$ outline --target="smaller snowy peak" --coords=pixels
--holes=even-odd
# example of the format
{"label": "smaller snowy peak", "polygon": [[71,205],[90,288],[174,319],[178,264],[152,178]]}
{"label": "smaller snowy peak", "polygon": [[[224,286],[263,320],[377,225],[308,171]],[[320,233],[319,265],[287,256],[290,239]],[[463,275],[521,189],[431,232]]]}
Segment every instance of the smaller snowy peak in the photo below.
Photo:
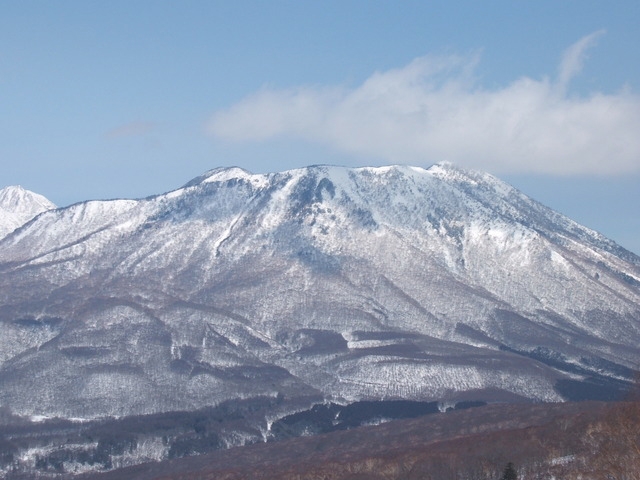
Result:
{"label": "smaller snowy peak", "polygon": [[0,209],[12,213],[33,215],[48,210],[56,208],[56,205],[43,196],[27,190],[20,186],[9,186],[4,188],[0,189]]}
{"label": "smaller snowy peak", "polygon": [[20,186],[10,186],[0,189],[0,239],[21,226],[42,212],[56,208],[56,205],[43,196],[27,190]]}

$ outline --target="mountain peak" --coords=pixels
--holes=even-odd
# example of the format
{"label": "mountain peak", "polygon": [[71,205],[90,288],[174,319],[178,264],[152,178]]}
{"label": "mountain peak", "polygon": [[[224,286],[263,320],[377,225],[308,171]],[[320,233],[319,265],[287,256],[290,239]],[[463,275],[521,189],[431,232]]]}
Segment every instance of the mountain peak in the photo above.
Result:
{"label": "mountain peak", "polygon": [[[355,168],[319,165],[277,173],[254,174],[239,168],[215,168],[169,194],[128,202],[87,202],[42,215],[0,243],[0,307],[12,312],[9,320],[0,324],[0,345],[6,367],[0,366],[0,402],[23,414],[67,415],[77,417],[163,412],[189,405],[194,408],[237,398],[317,395],[348,400],[394,398],[439,400],[484,391],[490,401],[513,395],[539,400],[571,398],[562,388],[578,371],[625,379],[638,362],[640,261],[603,238],[534,201],[490,175],[442,163],[427,169],[401,165]],[[30,382],[46,366],[50,384]],[[42,405],[35,398],[61,399]]]}
{"label": "mountain peak", "polygon": [[0,189],[0,208],[9,211],[17,212],[22,211],[32,211],[34,206],[40,207],[41,211],[56,208],[55,204],[54,204],[45,197],[26,189],[19,185],[13,185]]}
{"label": "mountain peak", "polygon": [[0,189],[0,239],[6,235],[30,220],[37,215],[45,211],[56,208],[55,204],[51,202],[43,196],[25,189],[19,185],[13,185]]}

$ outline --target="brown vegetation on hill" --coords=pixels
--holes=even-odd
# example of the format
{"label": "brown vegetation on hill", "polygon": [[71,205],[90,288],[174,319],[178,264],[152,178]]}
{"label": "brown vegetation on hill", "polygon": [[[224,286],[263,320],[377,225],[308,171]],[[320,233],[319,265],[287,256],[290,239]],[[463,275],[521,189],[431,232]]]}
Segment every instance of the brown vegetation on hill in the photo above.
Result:
{"label": "brown vegetation on hill", "polygon": [[138,466],[97,476],[103,480],[123,478],[144,480],[151,479],[181,480],[204,479],[229,480],[252,479],[315,480],[438,480],[449,479],[472,480],[497,480],[506,474],[506,467],[511,461],[521,480],[564,479],[601,479],[622,480],[639,479],[640,452],[639,445],[640,420],[638,403],[609,404],[597,403],[575,403],[571,404],[545,404],[495,405],[407,420],[394,421],[381,425],[286,441],[238,448],[212,454]]}
{"label": "brown vegetation on hill", "polygon": [[584,438],[585,443],[594,454],[589,457],[585,463],[588,467],[597,477],[609,480],[640,480],[640,401],[634,401],[616,405],[612,408],[600,419],[589,427]]}

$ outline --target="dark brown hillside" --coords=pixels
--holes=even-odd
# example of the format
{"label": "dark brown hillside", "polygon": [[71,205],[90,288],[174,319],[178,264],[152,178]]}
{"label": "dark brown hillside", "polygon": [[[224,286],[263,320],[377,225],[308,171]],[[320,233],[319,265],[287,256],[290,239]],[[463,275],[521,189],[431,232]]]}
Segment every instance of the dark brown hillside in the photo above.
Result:
{"label": "dark brown hillside", "polygon": [[587,402],[556,404],[498,404],[428,416],[317,436],[238,448],[206,455],[138,466],[83,478],[99,480],[120,479],[238,479],[322,479],[327,480],[354,479],[443,479],[456,478],[474,480],[499,478],[507,462],[513,462],[519,470],[520,478],[547,478],[551,473],[570,479],[570,473],[586,469],[583,459],[591,459],[595,443],[588,441],[600,419],[607,418],[607,412],[620,407],[615,404]]}

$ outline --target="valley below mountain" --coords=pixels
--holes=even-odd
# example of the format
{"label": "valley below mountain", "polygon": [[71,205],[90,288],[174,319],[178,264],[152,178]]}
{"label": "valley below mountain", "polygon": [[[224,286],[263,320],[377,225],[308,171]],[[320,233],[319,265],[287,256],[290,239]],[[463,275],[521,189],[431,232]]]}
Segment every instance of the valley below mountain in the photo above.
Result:
{"label": "valley below mountain", "polygon": [[358,419],[344,428],[401,417],[391,406],[400,401],[425,413],[474,405],[621,399],[640,368],[640,258],[601,235],[544,206],[490,175],[440,163],[428,169],[399,166],[353,169],[320,165],[273,174],[252,174],[239,168],[215,169],[170,192],[138,200],[87,201],[59,209],[45,203],[15,225],[20,202],[6,202],[0,221],[0,437],[2,445],[1,470],[55,476],[102,470],[247,444],[338,429],[340,415]]}

